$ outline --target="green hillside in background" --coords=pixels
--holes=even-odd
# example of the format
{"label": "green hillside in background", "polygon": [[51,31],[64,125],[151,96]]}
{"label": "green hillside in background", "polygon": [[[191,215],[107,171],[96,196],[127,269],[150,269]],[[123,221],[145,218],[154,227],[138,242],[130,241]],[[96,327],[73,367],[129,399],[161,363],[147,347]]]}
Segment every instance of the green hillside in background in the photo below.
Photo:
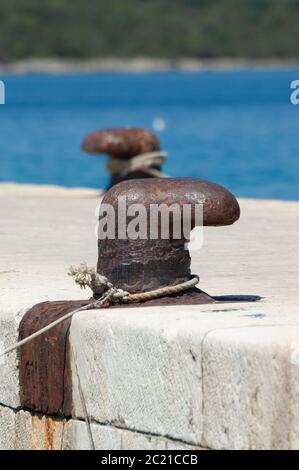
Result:
{"label": "green hillside in background", "polygon": [[299,57],[299,0],[55,0],[0,0],[0,61],[8,61],[30,57],[37,58],[55,57],[66,58],[112,57],[134,57],[138,56],[164,58],[192,57],[197,58],[219,58],[223,57],[260,59],[267,58],[275,58],[279,59]]}

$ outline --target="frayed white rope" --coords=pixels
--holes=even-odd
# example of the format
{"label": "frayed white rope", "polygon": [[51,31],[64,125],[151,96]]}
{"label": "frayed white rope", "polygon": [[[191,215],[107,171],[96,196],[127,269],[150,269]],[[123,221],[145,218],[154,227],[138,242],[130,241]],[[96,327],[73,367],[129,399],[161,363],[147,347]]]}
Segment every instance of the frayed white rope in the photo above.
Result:
{"label": "frayed white rope", "polygon": [[169,176],[157,169],[152,167],[161,166],[165,161],[167,157],[167,153],[160,151],[155,151],[135,156],[129,159],[121,159],[110,156],[107,162],[107,170],[113,175],[117,174],[124,177],[131,173],[139,171],[154,177],[165,177]]}
{"label": "frayed white rope", "polygon": [[82,288],[89,287],[93,292],[94,296],[99,298],[93,302],[70,312],[24,339],[11,346],[0,353],[0,357],[4,356],[17,349],[52,329],[54,327],[76,314],[80,312],[106,307],[112,304],[134,302],[144,302],[149,300],[179,293],[190,289],[196,286],[199,281],[199,277],[195,275],[189,280],[180,284],[166,287],[142,293],[132,294],[121,289],[117,289],[110,283],[106,277],[97,273],[94,268],[90,268],[84,262],[78,268],[70,267],[69,275],[75,277],[75,282]]}

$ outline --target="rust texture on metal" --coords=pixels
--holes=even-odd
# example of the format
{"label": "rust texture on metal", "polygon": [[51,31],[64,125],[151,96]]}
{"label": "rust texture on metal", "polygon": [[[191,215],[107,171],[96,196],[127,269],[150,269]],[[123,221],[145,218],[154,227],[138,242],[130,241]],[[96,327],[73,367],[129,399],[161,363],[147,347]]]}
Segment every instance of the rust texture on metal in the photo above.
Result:
{"label": "rust texture on metal", "polygon": [[[190,221],[190,230],[196,225],[195,209],[198,204],[203,205],[203,226],[220,226],[233,224],[240,217],[240,210],[237,200],[229,191],[219,185],[202,180],[192,179],[162,179],[156,178],[126,181],[116,185],[106,193],[102,202],[113,206],[115,210],[115,226],[118,227],[118,209],[119,197],[126,201],[126,210],[134,204],[141,204],[145,210],[147,225],[147,238],[134,240],[129,238],[122,239],[117,232],[115,239],[106,239],[98,241],[98,260],[97,269],[99,273],[105,275],[114,286],[135,293],[147,291],[181,283],[190,278],[190,255],[186,247],[190,234],[185,233],[178,240],[174,235],[174,228],[177,216],[179,221],[183,225],[182,210],[175,212],[169,220],[169,239],[163,239],[161,232],[161,218],[156,219],[157,239],[152,239],[149,234],[152,229],[151,206],[163,204],[169,208],[175,203],[181,209],[186,205],[191,206]],[[70,351],[68,336],[71,319],[61,323],[43,335],[26,344],[20,349],[19,360],[20,400],[23,408],[48,415],[56,415],[71,416],[72,408],[72,389]],[[37,305],[27,312],[20,323],[19,340],[24,339],[67,313],[91,302],[91,300],[46,302]],[[186,292],[153,300],[140,304],[117,305],[117,307],[127,307],[165,305],[181,305],[211,303],[216,301],[200,289],[194,288]],[[52,428],[48,428],[47,443],[48,447],[53,446],[53,437]],[[125,229],[134,216],[125,217]]]}
{"label": "rust texture on metal", "polygon": [[104,153],[118,158],[127,159],[137,155],[160,150],[160,146],[158,138],[150,130],[139,128],[131,128],[129,129],[109,129],[96,131],[89,134],[84,140],[82,144],[82,148],[85,152],[93,154],[99,154]]}
{"label": "rust texture on metal", "polygon": [[[91,154],[106,154],[115,158],[123,160],[127,160],[135,156],[160,150],[160,144],[156,135],[147,129],[137,128],[120,129],[116,128],[100,130],[90,133],[83,141],[82,146],[82,150]],[[128,179],[147,178],[152,178],[152,176],[140,170],[128,173],[130,174],[124,176],[120,174],[112,174],[109,188],[120,182]],[[161,170],[161,165],[154,165],[151,167],[157,170]]]}
{"label": "rust texture on metal", "polygon": [[[70,361],[70,354],[68,340],[68,334],[71,320],[66,320],[55,327],[45,334],[26,344],[20,349],[19,358],[20,401],[23,408],[50,415],[62,414],[66,416],[71,416],[72,406],[72,391]],[[55,302],[46,302],[36,305],[26,313],[20,324],[19,331],[19,340],[23,339],[71,311],[87,304],[89,301],[57,301]]]}
{"label": "rust texture on metal", "polygon": [[[161,220],[158,218],[158,239],[153,240],[148,233],[146,239],[106,239],[98,241],[98,272],[104,275],[117,287],[136,293],[176,284],[186,281],[190,276],[190,253],[184,248],[188,238],[175,239],[172,235],[172,229],[174,225],[174,219],[170,219],[170,239],[161,239]],[[178,204],[182,210],[184,204],[190,204],[192,209],[191,220],[191,229],[194,228],[195,219],[194,215],[196,204],[203,204],[203,226],[220,226],[233,224],[240,217],[240,209],[237,201],[231,193],[221,186],[203,180],[191,179],[174,179],[168,178],[163,180],[157,179],[126,181],[115,186],[107,192],[103,199],[103,203],[110,204],[115,208],[116,220],[116,227],[118,226],[117,211],[119,198],[125,196],[127,207],[134,204],[141,204],[146,208],[148,231],[150,230],[150,208],[152,204],[164,204],[169,207],[173,204]],[[201,303],[203,296],[196,302],[196,294],[193,303]],[[129,223],[133,217],[127,217],[126,222]],[[178,302],[182,295],[176,297]],[[189,295],[184,294],[185,301]],[[208,301],[207,294],[204,300]],[[197,288],[195,292],[201,292]]]}

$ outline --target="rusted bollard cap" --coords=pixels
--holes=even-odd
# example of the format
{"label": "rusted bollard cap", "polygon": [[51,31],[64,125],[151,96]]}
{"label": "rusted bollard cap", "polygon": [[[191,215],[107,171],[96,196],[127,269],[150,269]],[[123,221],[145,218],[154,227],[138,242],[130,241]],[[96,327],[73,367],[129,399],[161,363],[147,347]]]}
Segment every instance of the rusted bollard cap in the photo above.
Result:
{"label": "rusted bollard cap", "polygon": [[158,138],[149,130],[140,128],[129,128],[127,129],[111,129],[101,130],[93,132],[86,137],[82,144],[82,150],[90,154],[106,154],[110,157],[107,163],[107,171],[111,174],[111,178],[109,188],[118,183],[127,179],[146,178],[150,178],[161,175],[161,166],[165,158],[164,152],[160,152],[160,146]]}
{"label": "rusted bollard cap", "polygon": [[[146,239],[100,239],[98,243],[99,250],[98,265],[98,272],[104,275],[117,287],[133,292],[143,292],[161,287],[178,284],[187,280],[190,276],[190,256],[184,245],[189,239],[189,234],[182,234],[181,239],[176,239],[171,235],[168,240],[160,236],[156,239],[149,238],[149,226]],[[125,196],[127,208],[138,203],[145,207],[148,221],[150,220],[151,205],[164,204],[168,206],[177,203],[181,209],[185,205],[190,205],[192,209],[191,229],[195,227],[196,221],[193,215],[196,205],[203,205],[203,226],[223,226],[232,224],[239,219],[240,213],[239,205],[235,197],[223,187],[207,181],[194,179],[166,179],[155,179],[126,181],[119,184],[110,189],[103,198],[103,203],[111,205],[117,214],[118,201]],[[132,220],[127,218],[127,224]]]}
{"label": "rusted bollard cap", "polygon": [[128,159],[134,156],[155,151],[160,150],[160,146],[158,138],[150,131],[146,129],[139,128],[117,129],[118,128],[112,129],[101,130],[90,133],[84,140],[82,144],[82,149],[86,152],[92,154],[99,154],[103,153],[114,157]]}

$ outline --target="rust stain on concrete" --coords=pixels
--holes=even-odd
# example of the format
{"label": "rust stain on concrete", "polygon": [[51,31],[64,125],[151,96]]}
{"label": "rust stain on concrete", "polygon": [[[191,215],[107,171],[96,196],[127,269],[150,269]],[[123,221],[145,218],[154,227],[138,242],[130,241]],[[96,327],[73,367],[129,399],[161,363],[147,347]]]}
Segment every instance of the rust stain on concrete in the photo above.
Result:
{"label": "rust stain on concrete", "polygon": [[45,431],[44,439],[45,449],[48,450],[54,450],[55,446],[55,444],[56,422],[50,417],[46,417],[45,419],[45,423],[44,427]]}

